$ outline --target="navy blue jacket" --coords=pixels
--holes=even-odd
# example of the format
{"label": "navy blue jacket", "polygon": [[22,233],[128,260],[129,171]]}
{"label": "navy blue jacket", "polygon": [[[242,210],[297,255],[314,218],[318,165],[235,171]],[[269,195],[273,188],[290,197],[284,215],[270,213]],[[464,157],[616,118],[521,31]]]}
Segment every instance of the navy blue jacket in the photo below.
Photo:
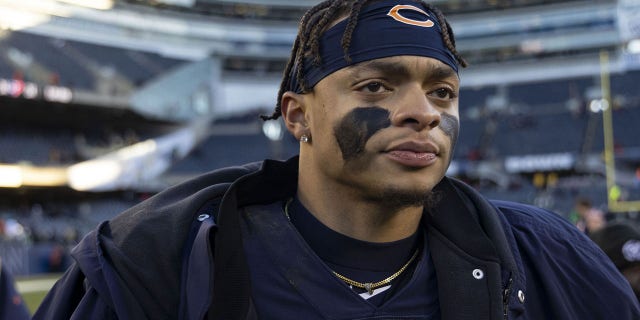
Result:
{"label": "navy blue jacket", "polygon": [[[164,191],[100,225],[85,237],[72,252],[75,262],[49,293],[33,319],[207,319],[255,319],[256,315],[251,296],[247,264],[241,237],[238,208],[256,204],[266,204],[289,198],[296,192],[297,157],[284,162],[268,161],[214,171]],[[444,178],[436,188],[442,196],[442,204],[424,215],[429,247],[436,270],[442,319],[640,319],[640,308],[629,285],[612,263],[585,235],[554,213],[531,206],[501,201],[488,201],[470,187],[454,179]]]}

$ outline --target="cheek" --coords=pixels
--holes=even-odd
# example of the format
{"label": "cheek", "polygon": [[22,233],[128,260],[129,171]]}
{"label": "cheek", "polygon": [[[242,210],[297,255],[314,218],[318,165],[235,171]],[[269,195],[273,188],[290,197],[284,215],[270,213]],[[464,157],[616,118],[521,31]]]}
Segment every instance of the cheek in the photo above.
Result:
{"label": "cheek", "polygon": [[354,159],[363,153],[367,142],[375,133],[382,129],[389,127],[391,124],[389,112],[385,109],[374,106],[372,107],[359,107],[352,110],[341,119],[334,128],[334,135],[342,153],[343,159],[347,161]]}
{"label": "cheek", "polygon": [[459,122],[458,118],[450,114],[446,113],[441,113],[441,121],[439,127],[444,133],[446,135],[451,139],[452,149],[455,145],[457,141],[459,133]]}

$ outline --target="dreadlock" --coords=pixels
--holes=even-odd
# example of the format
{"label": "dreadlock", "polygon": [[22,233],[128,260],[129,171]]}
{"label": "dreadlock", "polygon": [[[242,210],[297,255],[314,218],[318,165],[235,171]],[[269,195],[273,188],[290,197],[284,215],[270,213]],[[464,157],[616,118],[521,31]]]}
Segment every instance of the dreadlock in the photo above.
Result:
{"label": "dreadlock", "polygon": [[[369,3],[374,3],[380,0],[326,0],[315,6],[305,13],[300,21],[299,30],[291,51],[291,55],[284,72],[277,98],[277,103],[274,111],[270,116],[260,115],[262,120],[276,120],[282,115],[281,108],[281,101],[283,94],[287,91],[291,76],[295,76],[297,81],[301,86],[303,92],[307,92],[309,88],[306,87],[303,64],[305,57],[311,56],[314,65],[318,66],[322,63],[320,53],[320,39],[322,34],[331,23],[348,12],[347,23],[341,42],[346,61],[350,62],[349,50],[353,33],[358,21],[358,16],[362,7]],[[434,13],[440,26],[444,44],[462,67],[466,67],[467,63],[456,50],[454,36],[450,25],[440,10],[422,0],[415,1]],[[294,66],[298,66],[295,75],[290,74]]]}

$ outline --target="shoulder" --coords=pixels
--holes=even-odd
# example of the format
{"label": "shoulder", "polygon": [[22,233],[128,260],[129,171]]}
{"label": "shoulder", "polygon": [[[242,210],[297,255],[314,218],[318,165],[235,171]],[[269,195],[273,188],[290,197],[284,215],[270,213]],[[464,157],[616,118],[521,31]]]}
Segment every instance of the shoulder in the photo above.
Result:
{"label": "shoulder", "polygon": [[535,297],[529,304],[535,310],[549,308],[567,311],[566,318],[576,319],[591,318],[607,318],[611,315],[619,315],[618,319],[630,319],[638,315],[638,307],[627,282],[604,253],[582,232],[557,213],[534,206],[504,201],[490,201],[504,219],[507,232],[511,233],[515,241],[517,253],[525,271],[528,297]]}
{"label": "shoulder", "polygon": [[223,197],[231,184],[239,178],[252,173],[260,169],[260,163],[252,163],[247,165],[220,169],[206,173],[195,178],[167,189],[119,214],[96,230],[97,241],[103,245],[103,250],[115,255],[127,257],[118,261],[129,261],[139,265],[150,265],[159,264],[162,260],[177,269],[181,260],[183,247],[198,216],[205,210],[211,210],[211,203],[218,201]]}
{"label": "shoulder", "polygon": [[501,214],[507,222],[510,227],[516,231],[522,231],[535,232],[535,236],[550,237],[559,240],[563,240],[577,238],[581,241],[588,240],[586,236],[566,219],[558,214],[549,210],[531,205],[507,201],[495,200],[490,200],[490,202]]}
{"label": "shoulder", "polygon": [[[566,262],[573,268],[582,262],[591,264],[595,260],[606,262],[606,258],[599,248],[581,231],[563,217],[556,213],[542,208],[526,204],[504,201],[490,200],[491,204],[497,209],[517,243],[520,251],[539,250],[542,258],[546,254],[550,258],[562,260],[567,259],[580,259]],[[530,253],[535,255],[535,251]]]}
{"label": "shoulder", "polygon": [[165,250],[172,248],[178,250],[183,241],[186,237],[192,223],[199,213],[213,201],[222,198],[233,182],[244,176],[257,171],[261,168],[261,163],[257,162],[241,166],[224,168],[212,171],[167,189],[117,215],[109,224],[112,239],[117,245],[139,247],[139,243],[149,243],[152,239],[168,244]]}
{"label": "shoulder", "polygon": [[125,297],[123,304],[133,303],[146,310],[156,310],[160,313],[173,315],[178,310],[179,302],[176,295],[181,289],[181,270],[185,256],[185,246],[195,226],[199,226],[198,215],[215,207],[212,203],[220,200],[233,182],[260,169],[261,163],[252,163],[247,165],[220,169],[202,175],[167,189],[119,214],[111,220],[102,223],[85,237],[73,250],[73,255],[79,267],[91,286],[100,296],[114,304],[119,304],[114,299]]}
{"label": "shoulder", "polygon": [[229,167],[212,171],[171,187],[132,207],[115,217],[110,223],[112,227],[117,226],[116,228],[125,228],[143,222],[152,222],[157,221],[160,216],[166,216],[167,219],[183,218],[188,220],[204,205],[212,199],[222,197],[230,185],[239,178],[257,171],[261,168],[261,162],[256,162],[241,166]]}
{"label": "shoulder", "polygon": [[603,252],[582,232],[560,215],[545,209],[529,205],[503,201],[491,201],[504,218],[508,230],[515,240],[519,254],[526,268],[543,275],[546,280],[555,279],[561,281],[581,281],[585,282],[603,280],[614,274],[618,273]]}

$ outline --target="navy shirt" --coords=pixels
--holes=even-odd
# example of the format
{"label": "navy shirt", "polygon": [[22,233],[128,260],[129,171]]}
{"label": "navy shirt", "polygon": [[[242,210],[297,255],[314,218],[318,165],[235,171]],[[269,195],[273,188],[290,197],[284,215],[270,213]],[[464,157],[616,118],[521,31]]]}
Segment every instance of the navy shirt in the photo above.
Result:
{"label": "navy shirt", "polygon": [[[302,204],[295,196],[291,201],[286,211],[290,220],[311,248],[327,265],[330,269],[352,280],[362,283],[375,283],[390,276],[402,268],[422,246],[421,240],[422,234],[417,232],[410,237],[389,243],[375,243],[357,240],[332,230],[315,218]],[[389,284],[378,288],[371,295],[364,289],[352,287],[360,296],[376,305],[381,305],[391,293],[401,287],[413,272],[416,263],[415,258],[402,273]]]}
{"label": "navy shirt", "polygon": [[[426,237],[420,234],[388,244],[373,244],[346,237],[324,226],[298,203],[289,210],[290,216],[285,215],[283,202],[278,202],[270,205],[246,207],[242,212],[241,227],[244,246],[250,271],[252,299],[260,319],[302,318],[307,319],[370,319],[384,317],[415,319],[440,319],[435,271],[427,248]],[[362,296],[333,274],[332,269],[363,281],[378,281],[387,277],[407,262],[417,246],[421,250],[411,269],[404,270],[403,276],[392,282],[390,288],[368,299],[366,295]],[[369,257],[354,255],[357,248],[362,253],[370,253],[380,248],[391,255],[382,261],[373,261],[386,256]],[[393,252],[396,245],[399,252]],[[367,262],[373,263],[370,269]],[[384,270],[392,267],[391,272]]]}

